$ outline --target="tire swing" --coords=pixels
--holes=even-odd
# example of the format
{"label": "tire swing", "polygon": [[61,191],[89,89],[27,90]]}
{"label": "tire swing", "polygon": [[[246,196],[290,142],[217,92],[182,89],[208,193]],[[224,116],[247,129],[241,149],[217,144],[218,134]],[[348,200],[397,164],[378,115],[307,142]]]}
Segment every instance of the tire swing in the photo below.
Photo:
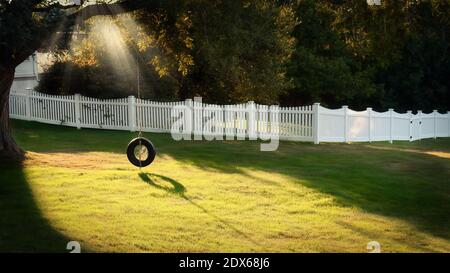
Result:
{"label": "tire swing", "polygon": [[[127,156],[130,163],[139,168],[145,167],[151,164],[155,158],[156,154],[155,148],[151,141],[146,138],[142,137],[142,126],[140,116],[141,115],[137,114],[137,121],[139,125],[139,131],[138,136],[130,141],[127,148]],[[137,65],[137,75],[138,73],[137,82],[137,95],[140,100],[140,95],[139,72],[139,65]]]}
{"label": "tire swing", "polygon": [[153,161],[156,155],[155,148],[151,141],[141,136],[139,136],[130,141],[127,148],[127,156],[130,163],[137,167],[141,168],[150,165]]}

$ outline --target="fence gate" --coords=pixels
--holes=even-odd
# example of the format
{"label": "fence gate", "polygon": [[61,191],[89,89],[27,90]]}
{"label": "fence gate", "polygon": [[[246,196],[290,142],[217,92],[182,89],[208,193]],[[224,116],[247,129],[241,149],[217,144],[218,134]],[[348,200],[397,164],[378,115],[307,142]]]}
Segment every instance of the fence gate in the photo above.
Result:
{"label": "fence gate", "polygon": [[420,134],[421,136],[421,131],[420,133],[421,127],[421,116],[419,115],[414,115],[411,117],[410,124],[410,141],[413,141],[421,139]]}

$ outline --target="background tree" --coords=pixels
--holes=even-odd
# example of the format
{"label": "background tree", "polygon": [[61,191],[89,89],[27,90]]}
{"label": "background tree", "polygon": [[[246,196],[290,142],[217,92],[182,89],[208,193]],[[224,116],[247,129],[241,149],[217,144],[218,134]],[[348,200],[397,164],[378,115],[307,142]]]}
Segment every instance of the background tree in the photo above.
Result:
{"label": "background tree", "polygon": [[355,61],[360,64],[361,68],[373,72],[373,82],[378,89],[364,100],[349,101],[349,104],[362,108],[373,106],[378,109],[393,107],[401,111],[413,109],[421,109],[427,111],[434,109],[445,111],[450,107],[449,84],[448,77],[442,75],[448,75],[449,51],[450,46],[449,35],[450,1],[446,0],[435,1],[431,0],[412,1],[408,0],[383,0],[381,6],[372,6],[354,0],[350,1],[334,1],[339,3],[333,5],[337,13],[337,20],[334,26],[341,34]]}
{"label": "background tree", "polygon": [[414,109],[447,111],[450,107],[449,84],[449,62],[450,0],[421,0],[417,1],[401,0],[382,0],[380,6],[368,6],[366,1],[352,0],[343,1],[301,0],[297,4],[296,13],[300,22],[292,35],[297,39],[297,47],[289,66],[290,75],[293,79],[295,86],[281,101],[285,104],[307,104],[317,101],[332,107],[338,107],[345,104],[357,109],[363,109],[370,106],[381,111],[393,107],[400,111]]}
{"label": "background tree", "polygon": [[293,77],[294,87],[288,93],[281,98],[282,104],[293,105],[303,105],[318,102],[331,107],[337,107],[357,99],[363,100],[375,92],[375,87],[372,81],[372,74],[369,69],[365,69],[353,58],[351,47],[346,43],[344,30],[334,26],[339,19],[336,10],[336,6],[331,4],[327,1],[303,0],[296,6],[296,14],[300,23],[295,28],[293,35],[297,40],[297,46],[289,65],[289,76]]}
{"label": "background tree", "polygon": [[193,24],[192,32],[194,44],[193,53],[194,64],[192,72],[188,80],[190,92],[189,96],[200,95],[208,101],[216,103],[226,103],[245,102],[251,100],[261,103],[269,104],[278,102],[279,96],[291,86],[291,82],[286,73],[286,64],[294,50],[295,40],[290,34],[297,23],[292,6],[287,4],[279,5],[272,1],[201,1],[201,4],[191,5]]}
{"label": "background tree", "polygon": [[[380,6],[370,6],[364,1],[349,0],[345,1],[306,0],[294,1],[266,1],[262,0],[246,1],[193,1],[185,0],[170,4],[171,8],[149,12],[144,9],[134,13],[133,18],[146,30],[138,42],[146,71],[152,71],[146,77],[145,97],[162,100],[171,99],[178,100],[199,95],[209,102],[218,103],[231,103],[253,100],[263,103],[278,102],[283,105],[305,105],[318,101],[328,107],[339,107],[345,103],[355,109],[363,109],[369,106],[381,111],[391,107],[401,111],[412,109],[431,110],[435,108],[445,111],[449,108],[449,81],[447,76],[449,71],[449,0],[438,1],[424,0],[419,1],[389,0],[382,1]],[[102,88],[111,92],[103,92],[101,96],[115,96],[134,86],[135,75],[129,78],[122,74],[124,84],[118,82]],[[108,80],[99,80],[100,74],[86,68],[90,81],[85,85],[92,89],[92,93],[100,96],[100,85]]]}
{"label": "background tree", "polygon": [[[128,19],[120,18],[111,23],[121,30],[121,39],[126,40],[126,47],[134,52],[128,59],[139,59],[142,67],[141,72],[148,72],[142,77],[142,81],[147,84],[142,88],[144,97],[158,99],[172,99],[181,100],[195,96],[202,96],[205,101],[216,103],[229,103],[253,100],[263,103],[276,103],[280,94],[290,87],[290,81],[286,75],[286,63],[292,53],[295,40],[290,35],[296,23],[295,16],[291,5],[279,5],[272,1],[179,1],[175,9],[161,9],[150,13],[143,9],[135,12]],[[120,74],[116,75],[115,81],[105,85],[103,89],[110,91],[99,94],[98,90],[109,81],[109,70],[114,70],[114,64],[104,57],[108,43],[115,43],[110,31],[97,31],[95,26],[108,19],[101,18],[87,24],[85,31],[90,34],[84,39],[73,43],[70,52],[63,56],[69,58],[50,69],[40,82],[38,90],[60,90],[57,92],[87,92],[99,97],[110,97],[134,92],[136,77],[134,72],[127,76],[127,69],[122,69]],[[93,54],[98,61],[85,65],[84,59],[89,59],[90,53],[82,53],[90,47],[86,45],[95,45]],[[83,69],[87,82],[73,80],[69,82],[75,86],[64,85],[62,79],[78,77]],[[109,41],[98,37],[99,33],[107,33]],[[136,23],[131,27],[127,23],[130,19]],[[73,71],[71,76],[64,72],[68,70]],[[60,69],[64,62],[68,68]],[[80,62],[78,56],[84,56]]]}

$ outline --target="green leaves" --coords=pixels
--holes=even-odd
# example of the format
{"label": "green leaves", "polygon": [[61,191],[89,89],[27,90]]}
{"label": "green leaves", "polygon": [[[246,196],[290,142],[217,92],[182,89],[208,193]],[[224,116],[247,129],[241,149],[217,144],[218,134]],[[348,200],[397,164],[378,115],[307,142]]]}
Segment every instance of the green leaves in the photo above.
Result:
{"label": "green leaves", "polygon": [[450,106],[450,84],[446,77],[450,72],[449,42],[450,32],[450,1],[411,1],[383,0],[381,6],[367,6],[365,1],[323,1],[303,0],[298,3],[296,12],[300,22],[293,34],[297,41],[297,48],[289,66],[290,75],[294,80],[295,86],[282,101],[286,103],[307,104],[317,101],[329,106],[338,107],[345,104],[357,109],[372,107],[383,110],[391,106],[401,110],[420,109],[430,111],[434,107],[446,111]]}
{"label": "green leaves", "polygon": [[[383,0],[380,6],[370,6],[364,1],[355,0],[343,1],[310,0],[292,1],[228,1],[212,0],[123,1],[122,9],[131,12],[135,25],[123,24],[120,29],[131,52],[139,52],[140,63],[149,71],[144,80],[153,96],[169,93],[164,98],[185,98],[200,95],[208,102],[231,103],[253,100],[260,103],[307,104],[317,101],[332,108],[346,104],[356,109],[370,106],[379,109],[395,107],[401,110],[414,109],[431,110],[436,107],[446,111],[450,106],[448,74],[450,74],[450,0],[427,0],[415,1]],[[39,48],[54,49],[69,45],[71,29],[65,28],[72,23],[73,17],[60,7],[54,7],[38,13],[32,11],[36,6],[45,7],[50,1],[0,1],[0,66],[15,65]],[[93,62],[93,54],[78,54],[78,62],[106,67],[105,61]],[[103,7],[81,13],[90,18],[94,15],[108,15],[116,12]],[[104,44],[92,42],[85,49],[102,52]],[[101,90],[96,84],[104,81],[98,80],[88,84],[95,90]],[[134,75],[116,79],[126,82]]]}

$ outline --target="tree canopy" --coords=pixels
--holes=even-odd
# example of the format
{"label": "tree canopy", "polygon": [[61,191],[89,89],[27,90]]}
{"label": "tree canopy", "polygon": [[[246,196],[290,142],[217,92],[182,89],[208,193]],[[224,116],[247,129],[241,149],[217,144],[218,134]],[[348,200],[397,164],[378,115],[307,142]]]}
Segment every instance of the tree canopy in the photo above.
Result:
{"label": "tree canopy", "polygon": [[238,0],[234,1],[214,0],[150,0],[84,1],[80,7],[64,0],[0,0],[0,144],[0,149],[11,146],[9,131],[7,103],[15,67],[37,50],[55,53],[56,61],[43,77],[38,89],[48,92],[63,93],[80,92],[99,97],[112,97],[135,93],[138,66],[141,70],[139,80],[145,97],[160,100],[176,100],[199,96],[212,103],[231,103],[252,100],[265,104],[302,105],[318,102],[330,107],[345,105],[358,109],[369,107],[379,110],[394,108],[398,110],[448,110],[450,105],[450,53],[450,0],[383,0],[380,5],[368,5],[366,0]]}
{"label": "tree canopy", "polygon": [[[92,82],[104,83],[121,63],[136,62],[141,66],[144,95],[150,98],[161,99],[182,99],[194,96],[202,96],[206,101],[222,103],[253,100],[265,103],[275,103],[283,91],[292,86],[286,75],[286,65],[294,49],[295,40],[291,33],[296,24],[295,14],[291,5],[280,5],[272,1],[231,1],[208,0],[203,1],[178,1],[173,8],[158,9],[152,13],[144,8],[131,14],[110,18],[95,18],[84,24],[83,29],[87,36],[72,42],[71,46],[62,56],[41,83],[40,90],[51,90],[55,92],[82,92],[82,86]],[[136,79],[134,68],[130,66],[126,69],[122,67],[117,76],[117,81],[104,88],[113,92],[105,92],[103,96],[120,96],[128,91],[133,93]],[[64,71],[63,66],[77,73],[72,75],[76,78],[85,73],[87,82],[68,79],[68,83],[62,80]],[[111,48],[111,45],[127,48],[122,61],[113,62],[120,50]],[[123,89],[123,82],[131,83],[132,88]],[[94,86],[86,91],[98,95]],[[107,55],[114,51],[114,56]]]}
{"label": "tree canopy", "polygon": [[82,22],[98,15],[107,16],[133,11],[145,7],[149,10],[161,8],[161,1],[128,0],[118,1],[86,1],[81,5],[70,4],[69,1],[43,0],[0,0],[0,152],[16,157],[22,154],[21,150],[15,143],[12,137],[9,121],[9,109],[8,105],[10,88],[14,78],[15,68],[37,50],[42,49],[54,49],[66,46],[70,40],[71,34],[76,26]]}
{"label": "tree canopy", "polygon": [[[436,108],[444,111],[449,108],[449,36],[450,0],[395,1],[389,0],[381,1],[381,6],[369,5],[364,1],[335,1],[315,0],[281,1],[256,0],[250,1],[184,0],[179,1],[166,1],[160,6],[147,6],[128,15],[139,28],[138,34],[120,20],[116,20],[114,24],[123,30],[124,36],[135,35],[133,39],[126,41],[132,52],[138,52],[137,57],[144,71],[142,77],[145,95],[151,99],[176,100],[199,95],[208,101],[218,103],[240,102],[251,100],[263,103],[280,103],[284,105],[301,105],[318,102],[331,107],[338,107],[345,104],[358,109],[373,107],[380,110],[394,107],[400,110],[416,109],[429,110]],[[110,82],[111,89],[98,96],[118,96],[127,90],[132,93],[134,89],[123,86],[135,86],[136,74],[122,75],[122,82],[118,77],[114,84],[107,80],[110,75],[102,73],[108,65],[107,60],[98,58],[98,62],[90,67],[75,65],[67,61],[51,70],[47,80],[42,81],[41,90],[57,90],[51,84],[58,85],[60,89],[77,91],[82,81],[73,81],[73,85],[64,87],[63,82],[54,80],[62,75],[61,68],[66,65],[81,74],[87,74],[86,80],[91,82],[92,89],[100,90],[101,82]],[[94,42],[90,37],[77,42],[81,45],[94,45],[92,50],[100,52],[106,47],[101,43]],[[87,23],[86,32],[93,31]]]}

